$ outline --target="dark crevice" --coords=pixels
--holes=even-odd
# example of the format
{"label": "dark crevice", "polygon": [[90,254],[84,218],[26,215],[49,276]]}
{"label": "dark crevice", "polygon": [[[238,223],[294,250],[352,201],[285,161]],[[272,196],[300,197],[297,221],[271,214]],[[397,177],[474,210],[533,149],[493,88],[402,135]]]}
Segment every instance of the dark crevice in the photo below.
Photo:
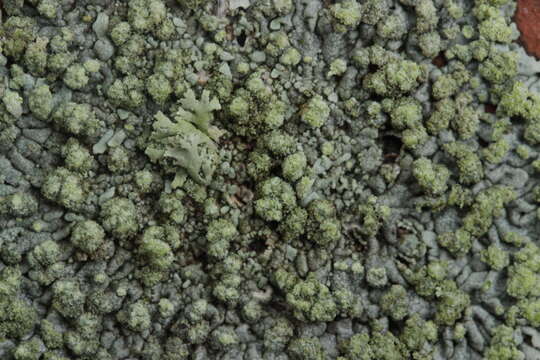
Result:
{"label": "dark crevice", "polygon": [[399,156],[402,146],[402,142],[400,138],[394,135],[386,135],[382,137],[383,153],[385,163],[390,163],[395,161]]}
{"label": "dark crevice", "polygon": [[522,125],[526,123],[526,119],[521,116],[514,116],[510,118],[512,124],[517,125]]}
{"label": "dark crevice", "polygon": [[487,147],[489,144],[488,142],[481,137],[478,137],[478,141],[479,145],[483,148]]}
{"label": "dark crevice", "polygon": [[443,52],[441,52],[432,60],[432,64],[439,68],[441,68],[445,66],[447,64],[447,60]]}
{"label": "dark crevice", "polygon": [[374,64],[369,64],[368,67],[368,73],[372,74],[373,73],[377,72],[379,70],[379,66],[378,66]]}
{"label": "dark crevice", "polygon": [[497,105],[487,103],[485,104],[484,105],[484,111],[487,113],[493,114],[495,113],[497,109]]}
{"label": "dark crevice", "polygon": [[250,242],[249,246],[249,250],[250,250],[258,254],[262,253],[263,252],[267,249],[267,245],[265,240],[260,238],[257,238]]}
{"label": "dark crevice", "polygon": [[245,45],[247,38],[245,31],[241,30],[243,31],[237,36],[237,41],[239,45],[243,47]]}

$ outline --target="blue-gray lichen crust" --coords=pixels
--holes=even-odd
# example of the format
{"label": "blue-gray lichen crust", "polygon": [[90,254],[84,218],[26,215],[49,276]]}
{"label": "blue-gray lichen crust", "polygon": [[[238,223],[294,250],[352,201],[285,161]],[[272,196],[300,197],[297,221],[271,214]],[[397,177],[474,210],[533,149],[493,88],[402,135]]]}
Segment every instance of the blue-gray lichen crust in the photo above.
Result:
{"label": "blue-gray lichen crust", "polygon": [[540,242],[540,63],[527,55],[517,41],[519,33],[512,19],[517,1],[511,0],[2,0],[0,12],[0,360],[325,360],[540,360]]}

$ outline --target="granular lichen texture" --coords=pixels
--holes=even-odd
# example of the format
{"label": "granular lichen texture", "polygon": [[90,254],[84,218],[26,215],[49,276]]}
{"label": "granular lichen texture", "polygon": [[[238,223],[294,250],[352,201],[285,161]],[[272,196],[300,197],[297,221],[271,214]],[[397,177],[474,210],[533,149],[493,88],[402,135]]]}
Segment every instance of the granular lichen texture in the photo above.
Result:
{"label": "granular lichen texture", "polygon": [[0,0],[0,360],[540,360],[540,61],[540,0]]}

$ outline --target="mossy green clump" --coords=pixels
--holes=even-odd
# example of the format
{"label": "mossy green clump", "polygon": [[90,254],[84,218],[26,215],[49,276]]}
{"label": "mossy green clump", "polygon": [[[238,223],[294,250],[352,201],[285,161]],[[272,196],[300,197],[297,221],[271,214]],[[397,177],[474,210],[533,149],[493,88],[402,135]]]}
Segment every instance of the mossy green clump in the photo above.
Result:
{"label": "mossy green clump", "polygon": [[131,26],[128,22],[122,21],[117,24],[113,27],[111,28],[110,32],[110,36],[115,45],[120,46],[124,44],[131,36],[132,34],[132,30]]}
{"label": "mossy green clump", "polygon": [[423,189],[430,195],[439,195],[443,193],[447,190],[447,183],[450,177],[450,171],[443,165],[439,164],[435,164],[427,158],[421,158],[413,161],[413,174]]}
{"label": "mossy green clump", "polygon": [[287,352],[292,360],[323,360],[327,358],[323,347],[318,338],[314,337],[301,337],[291,341],[287,348]]}
{"label": "mossy green clump", "polygon": [[397,40],[401,38],[406,34],[407,30],[407,23],[403,16],[399,15],[391,15],[386,18],[384,22],[379,22],[377,25],[377,35],[383,39]]}
{"label": "mossy green clump", "polygon": [[223,325],[213,330],[210,336],[210,345],[216,349],[221,350],[225,350],[239,343],[239,339],[233,327]]}
{"label": "mossy green clump", "polygon": [[445,151],[455,159],[459,172],[459,181],[463,184],[468,185],[478,183],[484,176],[484,172],[482,163],[474,149],[464,143],[458,142],[444,144]]}
{"label": "mossy green clump", "polygon": [[385,267],[379,266],[373,266],[368,269],[366,273],[366,282],[372,287],[377,288],[381,288],[387,285],[388,281],[388,276]]}
{"label": "mossy green clump", "polygon": [[22,274],[18,268],[5,266],[0,272],[0,338],[17,339],[21,338],[31,332],[37,320],[37,314],[34,308],[25,301],[18,297],[21,286],[21,280]]}
{"label": "mossy green clump", "polygon": [[148,92],[156,103],[160,104],[164,104],[173,92],[172,86],[167,78],[162,74],[157,73],[150,76],[147,80],[146,84],[146,88]]}
{"label": "mossy green clump", "polygon": [[323,126],[329,117],[330,113],[330,109],[326,101],[320,95],[316,95],[307,102],[304,107],[301,111],[301,120],[312,127],[317,128]]}
{"label": "mossy green clump", "polygon": [[385,0],[365,0],[362,4],[362,22],[371,25],[375,25],[388,14],[389,10],[388,2]]}
{"label": "mossy green clump", "polygon": [[387,330],[383,331],[375,328],[371,335],[370,344],[371,348],[373,351],[373,359],[390,360],[398,360],[407,359],[408,355],[403,345],[396,336],[393,335],[393,333]]}
{"label": "mossy green clump", "polygon": [[41,356],[42,351],[43,353],[43,345],[41,341],[38,337],[33,337],[32,339],[24,341],[18,344],[13,353],[14,359],[17,360],[38,360]]}
{"label": "mossy green clump", "polygon": [[423,55],[429,58],[433,58],[437,56],[440,52],[442,47],[442,41],[440,36],[438,32],[433,31],[431,32],[424,33],[420,35],[418,40],[419,46]]}
{"label": "mossy green clump", "polygon": [[524,136],[525,139],[529,144],[534,145],[540,143],[540,120],[537,118],[532,119],[534,120],[529,121],[525,129]]}
{"label": "mossy green clump", "polygon": [[512,116],[519,116],[523,118],[527,121],[524,133],[525,140],[532,145],[540,143],[540,97],[539,95],[528,90],[527,86],[521,82],[515,81],[507,90],[502,93],[500,103],[497,110],[501,115]]}
{"label": "mossy green clump", "polygon": [[488,40],[488,41],[504,43],[510,43],[512,40],[512,28],[506,22],[505,18],[500,15],[488,18],[480,23],[478,28],[480,36]]}
{"label": "mossy green clump", "polygon": [[498,217],[502,215],[502,211],[505,205],[516,199],[517,195],[512,189],[506,186],[498,185],[489,188],[483,191],[478,194],[472,207],[463,220],[463,229],[465,230],[474,236],[482,236],[487,232],[493,221],[493,217]]}
{"label": "mossy green clump", "polygon": [[67,68],[69,66],[76,60],[76,56],[74,54],[67,52],[61,52],[59,53],[49,54],[47,60],[47,64],[48,76],[51,80],[55,80],[61,76]]}
{"label": "mossy green clump", "polygon": [[360,333],[354,335],[348,339],[340,343],[340,348],[341,352],[347,360],[351,360],[355,359],[360,360],[370,360],[374,359],[374,353],[371,347],[370,342],[370,338],[369,334],[365,333]]}
{"label": "mossy green clump", "polygon": [[267,150],[271,153],[279,157],[283,157],[291,154],[295,151],[297,144],[297,139],[291,135],[281,130],[275,130],[265,134],[258,142],[258,147],[263,148]]}
{"label": "mossy green clump", "polygon": [[422,126],[417,126],[419,127],[408,128],[402,132],[402,139],[403,143],[406,148],[414,150],[420,145],[424,144],[429,138],[426,129]]}
{"label": "mossy green clump", "polygon": [[452,280],[447,279],[448,273],[448,262],[442,261],[432,261],[426,266],[419,266],[413,269],[410,269],[403,266],[398,266],[402,269],[402,273],[409,282],[414,285],[416,293],[421,296],[427,298],[436,303],[435,323],[441,325],[450,326],[454,324],[466,314],[469,308],[471,301],[468,294],[458,288],[457,284]]}
{"label": "mossy green clump", "polygon": [[517,71],[517,55],[513,52],[504,52],[492,49],[489,54],[489,57],[479,65],[479,69],[480,75],[493,84],[502,84],[516,75]]}
{"label": "mossy green clump", "polygon": [[259,70],[250,75],[245,81],[243,87],[239,88],[233,93],[232,98],[226,108],[226,112],[230,115],[235,133],[241,136],[255,137],[256,138],[262,133],[278,129],[284,124],[287,107],[287,104],[276,95],[271,86],[267,85],[262,79],[263,71]]}
{"label": "mossy green clump", "polygon": [[74,138],[70,138],[62,148],[61,151],[62,154],[65,159],[65,164],[66,168],[70,170],[78,173],[82,175],[86,175],[90,170],[94,168],[96,164],[95,160],[88,150],[83,146]]}
{"label": "mossy green clump", "polygon": [[[290,41],[288,36],[286,32],[282,31],[277,31],[269,34],[268,39],[269,41],[265,48],[265,52],[270,55],[274,57],[278,57],[286,49],[290,47]],[[249,65],[246,63],[240,63],[236,69],[241,73],[247,73],[249,70]]]}
{"label": "mossy green clump", "polygon": [[218,219],[211,222],[208,226],[206,237],[208,244],[207,243],[208,254],[217,259],[223,259],[228,256],[230,243],[238,234],[236,227],[229,220],[223,219]]}
{"label": "mossy green clump", "polygon": [[129,238],[135,235],[139,228],[139,222],[137,218],[137,213],[136,208],[132,201],[126,198],[112,198],[104,203],[101,207],[100,215],[104,229],[111,234],[121,240]]}
{"label": "mossy green clump", "polygon": [[308,212],[307,225],[307,237],[320,246],[328,246],[336,243],[341,237],[341,224],[337,217],[336,209],[332,202],[327,200],[319,199],[311,202],[308,207],[307,212]]}
{"label": "mossy green clump", "polygon": [[540,250],[535,244],[528,242],[522,249],[515,253],[512,265],[508,268],[509,279],[507,283],[507,293],[513,297],[519,299],[527,299],[529,296],[534,298],[540,296],[540,276],[538,275],[540,271]]}
{"label": "mossy green clump", "polygon": [[266,329],[263,335],[263,343],[265,350],[274,352],[279,351],[283,351],[285,347],[293,336],[294,332],[293,324],[285,317],[277,316],[279,317],[274,318],[271,325]]}
{"label": "mossy green clump", "polygon": [[329,66],[329,70],[327,73],[327,77],[337,76],[341,75],[346,72],[347,68],[347,61],[341,58],[338,58],[331,62]]}
{"label": "mossy green clump", "polygon": [[448,326],[452,325],[463,316],[465,311],[470,305],[470,299],[468,294],[457,288],[456,282],[448,281],[443,285],[445,285],[441,291],[440,295],[438,296],[437,311],[435,315],[435,322],[439,324]]}
{"label": "mossy green clump", "polygon": [[295,66],[299,64],[302,59],[302,55],[301,54],[297,49],[293,47],[289,47],[284,51],[279,60],[280,60],[281,64],[285,65],[286,66]]}
{"label": "mossy green clump", "polygon": [[156,29],[159,24],[165,19],[167,12],[165,5],[161,0],[152,0],[148,1],[144,0],[134,0],[129,2],[128,15],[128,19],[131,26],[136,30],[144,33]]}
{"label": "mossy green clump", "polygon": [[[219,281],[214,287],[212,293],[218,300],[230,306],[236,306],[241,296],[239,289],[242,283],[243,283],[243,279],[238,273],[241,267],[236,265],[234,269],[226,269],[223,274],[219,279]],[[223,261],[226,261],[232,257],[230,256]],[[233,262],[238,259],[233,258]]]}
{"label": "mossy green clump", "polygon": [[469,139],[475,135],[478,130],[480,123],[479,115],[477,111],[471,106],[463,106],[457,102],[458,109],[457,110],[457,115],[451,123],[453,129],[456,131],[460,138],[464,140]]}
{"label": "mossy green clump", "polygon": [[62,280],[54,283],[53,288],[53,297],[52,304],[53,308],[66,318],[76,318],[81,315],[82,315],[84,307],[86,296],[81,290],[78,282],[71,280]]}
{"label": "mossy green clump", "polygon": [[530,117],[533,106],[530,96],[530,93],[527,87],[523,82],[516,81],[502,94],[497,110],[501,115],[512,116],[521,116],[526,118]]}
{"label": "mossy green clump", "polygon": [[518,247],[524,246],[530,242],[529,238],[520,234],[516,232],[506,232],[501,236],[501,240],[504,242],[512,245]]}
{"label": "mossy green clump", "polygon": [[445,98],[451,97],[451,96],[455,95],[459,88],[457,82],[451,74],[446,74],[440,76],[434,83],[432,89],[432,94],[435,99],[439,100]]}
{"label": "mossy green clump", "polygon": [[44,75],[46,68],[48,58],[47,47],[49,40],[45,37],[38,37],[31,43],[30,43],[26,49],[24,56],[24,63],[31,74],[38,76]]}
{"label": "mossy green clump", "polygon": [[355,28],[360,22],[362,18],[362,8],[360,4],[355,0],[346,0],[342,2],[334,4],[330,7],[330,12],[334,25],[335,30],[339,32],[345,32],[350,29]]}
{"label": "mossy green clump", "polygon": [[34,196],[27,192],[18,192],[5,196],[0,196],[0,214],[8,214],[19,217],[27,217],[32,215],[36,213],[38,209],[38,202]]}
{"label": "mossy green clump", "polygon": [[40,335],[43,340],[45,345],[50,349],[57,349],[63,346],[63,334],[61,330],[57,327],[56,327],[54,323],[46,319],[42,319],[40,323]]}
{"label": "mossy green clump", "polygon": [[99,334],[101,330],[101,319],[96,315],[89,313],[84,313],[74,321],[75,328],[67,331],[64,335],[64,341],[67,348],[73,353],[78,356],[94,356],[98,350],[99,346]]}
{"label": "mossy green clump", "polygon": [[526,145],[518,145],[515,150],[515,151],[520,158],[525,159],[523,160],[529,159],[530,155],[530,148]]}
{"label": "mossy green clump", "polygon": [[[154,226],[147,227],[143,233],[140,242],[141,245],[145,242],[153,242],[154,240],[158,240],[163,242],[169,246],[171,250],[177,250],[183,245],[183,241],[180,235],[179,229],[175,226],[171,225],[165,225],[161,226],[153,225]],[[156,262],[155,266],[157,268],[165,269],[169,267],[168,260],[169,256],[168,251],[162,266]],[[146,263],[152,263],[153,260],[147,260]],[[155,260],[157,261],[160,259]]]}
{"label": "mossy green clump", "polygon": [[40,85],[32,90],[29,96],[28,105],[30,110],[35,117],[41,120],[47,120],[52,111],[53,105],[52,101],[53,99],[49,86],[45,85]]}
{"label": "mossy green clump", "polygon": [[64,75],[63,82],[70,88],[74,90],[79,90],[86,86],[89,80],[86,70],[83,65],[79,64],[73,64],[68,67]]}
{"label": "mossy green clump", "polygon": [[481,260],[489,265],[493,269],[499,271],[509,265],[509,254],[505,251],[499,247],[495,245],[491,245],[481,252]]}
{"label": "mossy green clump", "polygon": [[73,227],[70,240],[74,246],[83,251],[89,254],[96,252],[103,244],[105,239],[105,233],[101,225],[92,220],[84,220],[76,223]]}
{"label": "mossy green clump", "polygon": [[259,184],[257,194],[258,192],[258,198],[255,202],[255,213],[267,221],[281,221],[287,214],[291,212],[296,205],[296,197],[293,189],[290,184],[278,177],[272,177]]}
{"label": "mossy green clump", "polygon": [[41,265],[45,267],[49,266],[57,262],[61,256],[61,252],[60,247],[55,241],[51,240],[46,240],[40,244],[35,247],[29,256],[29,262],[37,262]]}
{"label": "mossy green clump", "polygon": [[388,291],[381,297],[380,302],[381,310],[386,314],[390,315],[391,318],[395,320],[401,320],[405,318],[408,314],[409,310],[409,302],[407,292],[403,286],[399,285],[392,285]]}
{"label": "mossy green clump", "polygon": [[456,256],[463,256],[468,253],[472,246],[472,238],[470,233],[464,229],[460,228],[453,232],[448,232],[440,234],[437,238],[438,243],[443,247]]}
{"label": "mossy green clump", "polygon": [[418,33],[422,33],[434,30],[438,23],[439,19],[437,13],[437,9],[434,4],[432,0],[420,0],[416,2],[413,2],[415,10],[417,16],[416,23],[416,29]]}
{"label": "mossy green clump", "polygon": [[21,338],[31,332],[37,320],[37,314],[34,308],[21,299],[4,298],[4,301],[0,302],[0,336],[10,338]]}
{"label": "mossy green clump", "polygon": [[126,313],[126,317],[125,321],[127,326],[132,330],[136,332],[141,332],[147,329],[151,326],[151,316],[147,305],[142,301],[138,301],[128,306]]}
{"label": "mossy green clump", "polygon": [[520,313],[522,316],[531,326],[536,327],[540,326],[540,300],[534,297],[526,300],[522,300],[518,302],[518,306],[520,310]]}
{"label": "mossy green clump", "polygon": [[140,79],[133,75],[128,75],[121,79],[116,79],[107,90],[107,96],[113,105],[133,110],[138,108],[144,104],[146,100],[144,93],[144,82]]}
{"label": "mossy green clump", "polygon": [[431,354],[427,345],[435,342],[438,336],[437,327],[433,321],[427,321],[423,319],[417,314],[414,314],[406,320],[404,329],[403,330],[399,337],[401,341],[411,354],[413,359],[430,359]]}
{"label": "mossy green clump", "polygon": [[421,126],[422,118],[422,108],[420,103],[416,100],[409,97],[404,97],[395,102],[390,112],[390,117],[391,123],[393,127],[399,130],[403,130],[409,128],[413,128],[416,126]]}
{"label": "mossy green clump", "polygon": [[[281,286],[285,286],[286,296],[286,301],[292,309],[294,315],[298,320],[303,321],[322,322],[331,321],[338,315],[338,309],[333,297],[328,287],[323,284],[319,281],[311,273],[306,280],[291,278],[285,282],[281,282]],[[278,278],[283,275],[277,274]]]}
{"label": "mossy green clump", "polygon": [[343,317],[354,318],[358,318],[362,316],[364,309],[363,301],[354,293],[350,290],[344,287],[340,287],[332,290],[332,295],[338,309],[339,316]]}
{"label": "mossy green clump", "polygon": [[422,107],[418,101],[409,97],[403,97],[394,101],[389,98],[382,102],[382,109],[389,113],[392,126],[396,129],[402,131],[402,140],[404,145],[408,148],[413,149],[418,145],[424,143],[428,138],[427,132],[423,125]]}
{"label": "mossy green clump", "polygon": [[[295,207],[288,214],[283,221],[279,223],[278,230],[283,238],[283,239],[287,241],[298,238],[306,232],[306,226],[308,223],[308,212],[304,209],[300,207]],[[327,237],[331,232],[329,227],[322,227],[323,231],[327,232],[321,236]]]}
{"label": "mossy green clump", "polygon": [[135,184],[138,190],[142,193],[149,193],[153,191],[158,189],[159,183],[159,175],[147,169],[143,169],[135,173]]}
{"label": "mossy green clump", "polygon": [[2,25],[1,29],[3,36],[3,54],[18,60],[20,59],[27,47],[35,38],[37,34],[37,24],[33,18],[21,16],[9,16]]}
{"label": "mossy green clump", "polygon": [[51,117],[53,121],[61,130],[77,135],[94,136],[100,128],[100,122],[96,117],[94,112],[89,104],[79,104],[72,102],[67,102],[58,106],[53,113]]}
{"label": "mossy green clump", "polygon": [[23,110],[22,103],[23,105],[23,99],[16,91],[6,90],[2,98],[2,101],[8,113],[12,115],[13,117],[18,118],[22,116]]}
{"label": "mossy green clump", "polygon": [[65,207],[72,210],[76,210],[80,208],[86,199],[86,192],[83,180],[81,176],[62,167],[58,167],[46,176],[41,187],[41,191],[44,197]]}
{"label": "mossy green clump", "polygon": [[445,261],[432,261],[425,266],[419,267],[413,269],[403,268],[403,273],[406,278],[414,287],[418,295],[425,297],[433,297],[444,286],[448,272],[448,263]]}
{"label": "mossy green clump", "polygon": [[482,150],[482,154],[485,159],[489,162],[493,164],[497,164],[503,161],[504,158],[510,149],[510,144],[505,139],[501,139],[491,144],[488,147]]}
{"label": "mossy green clump", "polygon": [[381,203],[376,196],[370,196],[367,200],[358,206],[358,213],[360,217],[361,227],[360,229],[361,233],[367,236],[375,236],[384,223],[389,217],[391,213],[391,209],[387,206]]}
{"label": "mossy green clump", "polygon": [[509,268],[510,279],[507,285],[507,290],[508,294],[516,298],[523,298],[529,295],[538,295],[538,290],[536,290],[539,284],[540,284],[540,280],[533,270],[526,266],[521,264],[513,265]]}
{"label": "mossy green clump", "polygon": [[113,173],[127,173],[130,169],[131,163],[130,158],[130,154],[125,147],[121,146],[117,146],[108,149],[107,160],[107,166],[109,170]]}
{"label": "mossy green clump", "polygon": [[40,0],[38,5],[37,8],[38,12],[43,16],[48,19],[54,19],[56,16],[59,9],[60,3],[58,0]]}
{"label": "mossy green clump", "polygon": [[262,180],[268,177],[272,168],[275,164],[274,159],[266,151],[260,150],[255,150],[249,154],[249,161],[247,165],[247,172],[249,176],[256,180]]}
{"label": "mossy green clump", "polygon": [[381,96],[389,97],[394,97],[409,94],[420,85],[419,79],[422,79],[423,70],[417,63],[407,60],[390,60],[375,73],[366,75],[363,81],[363,87],[367,90]]}
{"label": "mossy green clump", "polygon": [[503,360],[524,359],[525,355],[519,350],[514,335],[514,329],[505,325],[500,325],[494,329],[491,339],[489,347],[485,350],[484,357],[487,360]]}
{"label": "mossy green clump", "polygon": [[166,214],[169,220],[176,224],[182,224],[186,217],[187,211],[182,202],[182,200],[184,193],[178,190],[170,193],[162,193],[158,202],[159,209],[162,213]]}

